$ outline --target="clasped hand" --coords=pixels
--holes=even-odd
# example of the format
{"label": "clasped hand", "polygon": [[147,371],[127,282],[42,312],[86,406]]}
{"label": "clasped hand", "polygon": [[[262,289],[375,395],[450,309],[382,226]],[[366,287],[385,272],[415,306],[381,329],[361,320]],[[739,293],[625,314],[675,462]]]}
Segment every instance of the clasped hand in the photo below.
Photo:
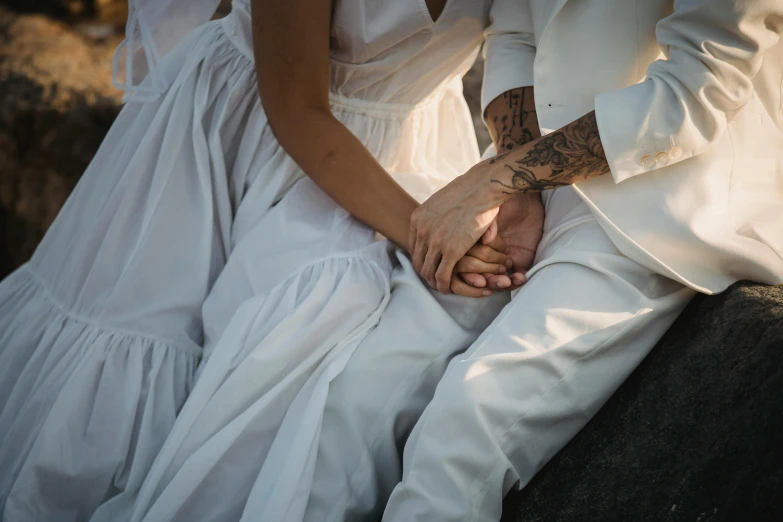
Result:
{"label": "clasped hand", "polygon": [[412,215],[409,237],[414,268],[430,285],[445,294],[452,293],[473,297],[489,296],[493,290],[511,290],[524,284],[526,271],[530,268],[542,233],[544,214],[539,193],[517,194],[505,200],[501,199],[487,187],[486,177],[480,172],[471,171],[453,181],[421,205]]}

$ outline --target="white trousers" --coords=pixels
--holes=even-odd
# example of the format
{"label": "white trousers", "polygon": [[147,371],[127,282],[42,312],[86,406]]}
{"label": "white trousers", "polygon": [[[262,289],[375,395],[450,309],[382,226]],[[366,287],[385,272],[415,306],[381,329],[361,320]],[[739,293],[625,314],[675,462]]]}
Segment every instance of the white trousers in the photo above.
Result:
{"label": "white trousers", "polygon": [[343,373],[332,383],[325,412],[313,486],[305,519],[314,522],[378,520],[383,512],[383,522],[456,522],[500,520],[503,496],[513,487],[522,488],[587,422],[648,353],[695,294],[691,289],[657,274],[628,259],[616,249],[577,194],[569,186],[543,195],[547,213],[543,239],[529,281],[497,315],[505,300],[502,294],[482,301],[442,295],[426,290],[405,258],[394,274],[391,301],[379,325],[360,345]]}

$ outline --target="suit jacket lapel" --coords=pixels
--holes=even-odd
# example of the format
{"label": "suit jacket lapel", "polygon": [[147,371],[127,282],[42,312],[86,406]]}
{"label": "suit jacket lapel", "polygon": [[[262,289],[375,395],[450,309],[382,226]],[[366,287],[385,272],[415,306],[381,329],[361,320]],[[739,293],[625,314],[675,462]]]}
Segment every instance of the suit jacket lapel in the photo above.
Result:
{"label": "suit jacket lapel", "polygon": [[552,5],[552,10],[549,15],[546,24],[539,40],[539,43],[543,43],[546,35],[550,27],[565,4],[566,4],[567,0],[539,0],[539,1],[553,4]]}

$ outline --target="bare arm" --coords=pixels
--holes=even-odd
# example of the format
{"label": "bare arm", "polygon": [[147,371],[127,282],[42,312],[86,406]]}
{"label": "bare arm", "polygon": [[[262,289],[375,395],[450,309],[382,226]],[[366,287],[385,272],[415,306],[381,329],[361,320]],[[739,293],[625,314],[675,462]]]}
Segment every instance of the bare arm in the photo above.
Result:
{"label": "bare arm", "polygon": [[410,250],[407,242],[410,217],[419,204],[398,185],[354,135],[331,114],[328,93],[329,71],[329,44],[332,2],[324,0],[252,0],[254,51],[259,93],[271,127],[280,144],[312,180],[347,211],[403,248]]}

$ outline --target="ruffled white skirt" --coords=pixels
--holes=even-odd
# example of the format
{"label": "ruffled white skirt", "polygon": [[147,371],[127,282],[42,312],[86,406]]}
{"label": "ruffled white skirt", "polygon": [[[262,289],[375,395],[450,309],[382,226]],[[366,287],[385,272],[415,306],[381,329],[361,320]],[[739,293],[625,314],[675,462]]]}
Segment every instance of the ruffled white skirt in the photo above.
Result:
{"label": "ruffled white skirt", "polygon": [[[239,520],[254,483],[273,484],[284,489],[273,497],[277,502],[303,485],[313,467],[322,412],[330,382],[342,369],[356,344],[377,324],[389,298],[391,267],[387,241],[375,241],[373,232],[354,220],[309,181],[303,178],[251,231],[247,240],[237,247],[204,305],[205,328],[216,341],[208,341],[198,380],[136,498],[127,495],[112,499],[98,509],[92,521],[151,520]],[[283,487],[281,472],[293,475],[288,487]],[[289,237],[273,233],[284,229]]]}
{"label": "ruffled white skirt", "polygon": [[[306,490],[326,391],[361,337],[376,324],[389,296],[389,246],[312,184],[275,140],[258,99],[252,60],[231,39],[226,19],[200,27],[167,58],[168,71],[175,79],[168,93],[155,103],[128,103],[30,262],[0,283],[0,506],[3,522],[109,520],[238,520],[247,505],[277,513],[297,502],[279,503]],[[422,199],[477,161],[477,146],[457,77],[415,105],[378,104],[332,96],[333,111],[409,192]],[[202,351],[206,358],[193,385]]]}

